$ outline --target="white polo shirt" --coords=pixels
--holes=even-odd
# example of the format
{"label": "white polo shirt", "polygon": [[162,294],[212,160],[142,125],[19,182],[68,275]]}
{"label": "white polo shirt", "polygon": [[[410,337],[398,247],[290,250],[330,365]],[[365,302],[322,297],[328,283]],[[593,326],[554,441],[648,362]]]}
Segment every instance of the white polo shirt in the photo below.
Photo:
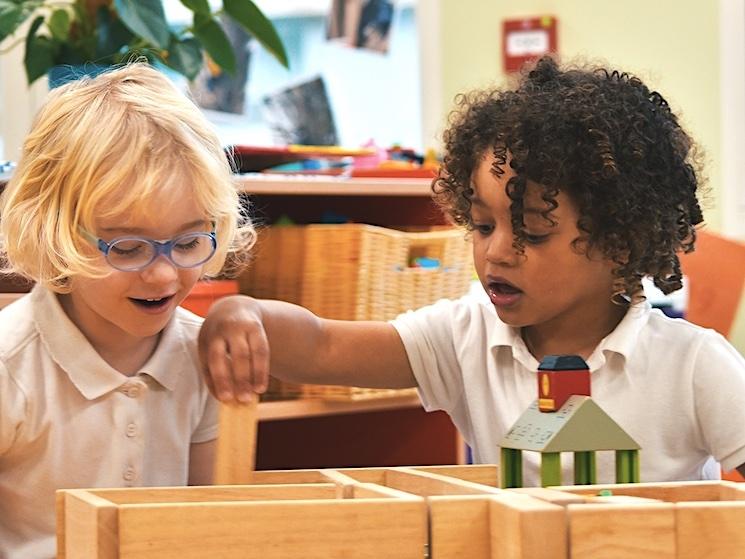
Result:
{"label": "white polo shirt", "polygon": [[[645,303],[631,309],[614,331],[601,341],[587,362],[592,374],[592,397],[640,446],[641,481],[697,480],[718,477],[718,466],[710,458],[718,460],[727,471],[745,462],[745,359],[719,334],[679,319],[671,319]],[[537,361],[528,351],[518,330],[503,323],[490,303],[469,295],[457,301],[443,300],[431,306],[403,314],[392,322],[402,339],[417,382],[425,410],[445,410],[472,449],[475,463],[499,463],[499,442],[530,403],[537,399]],[[615,481],[614,452],[600,452],[596,454],[599,483]],[[539,453],[523,452],[524,484],[539,485]],[[571,454],[561,456],[565,483],[573,483]]]}
{"label": "white polo shirt", "polygon": [[140,486],[178,486],[187,484],[190,444],[212,440],[217,436],[217,406],[201,379],[196,342],[202,319],[179,307],[163,332],[155,353],[135,376],[127,377],[108,365],[67,317],[54,294],[40,286],[0,312],[0,559],[22,559],[55,557],[54,491],[61,488]]}

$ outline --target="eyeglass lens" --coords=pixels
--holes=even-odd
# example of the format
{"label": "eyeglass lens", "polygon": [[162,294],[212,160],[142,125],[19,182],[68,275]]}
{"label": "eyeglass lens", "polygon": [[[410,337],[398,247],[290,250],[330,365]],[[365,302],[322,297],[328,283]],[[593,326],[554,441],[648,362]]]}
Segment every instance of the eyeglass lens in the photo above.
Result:
{"label": "eyeglass lens", "polygon": [[[110,264],[116,268],[123,270],[134,270],[148,265],[155,257],[156,249],[154,244],[144,239],[130,239],[119,240],[110,245],[107,257]],[[199,265],[209,259],[214,252],[215,248],[212,238],[204,233],[195,233],[181,236],[174,240],[169,255],[173,263],[182,267],[191,267]]]}

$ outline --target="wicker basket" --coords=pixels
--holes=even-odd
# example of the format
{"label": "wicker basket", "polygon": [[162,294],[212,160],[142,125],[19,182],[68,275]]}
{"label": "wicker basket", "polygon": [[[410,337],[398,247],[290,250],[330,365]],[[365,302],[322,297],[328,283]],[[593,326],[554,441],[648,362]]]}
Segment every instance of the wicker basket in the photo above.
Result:
{"label": "wicker basket", "polygon": [[[361,224],[283,226],[264,230],[257,245],[254,264],[240,278],[241,291],[256,297],[279,299],[299,304],[325,318],[344,320],[388,320],[403,312],[432,303],[441,298],[458,298],[467,292],[473,272],[470,246],[461,229],[443,228],[421,232],[403,231]],[[312,397],[354,399],[387,396],[400,391],[314,385],[303,385],[301,394]],[[440,264],[438,268],[415,268],[408,265],[416,256],[437,259]],[[280,383],[280,390],[286,398],[298,388]]]}

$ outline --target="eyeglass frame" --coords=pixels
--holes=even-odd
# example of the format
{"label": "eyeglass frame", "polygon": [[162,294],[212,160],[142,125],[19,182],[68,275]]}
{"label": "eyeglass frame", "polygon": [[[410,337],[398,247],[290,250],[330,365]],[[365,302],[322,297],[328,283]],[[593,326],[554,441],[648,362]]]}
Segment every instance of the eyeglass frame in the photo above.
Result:
{"label": "eyeglass frame", "polygon": [[[172,264],[178,268],[185,269],[189,269],[197,267],[209,261],[214,255],[217,249],[216,225],[213,221],[212,225],[213,227],[211,232],[204,231],[183,233],[169,240],[159,240],[136,236],[124,236],[115,238],[108,242],[96,236],[85,229],[81,226],[78,226],[78,230],[85,240],[86,240],[103,254],[106,261],[111,267],[119,271],[126,272],[136,272],[144,270],[162,255]],[[154,253],[151,258],[146,264],[130,269],[123,269],[116,266],[109,261],[109,253],[113,245],[122,241],[143,241],[153,247]],[[208,257],[198,263],[188,266],[181,265],[173,260],[172,255],[172,250],[178,240],[189,236],[200,235],[209,238],[212,244],[212,250]]]}

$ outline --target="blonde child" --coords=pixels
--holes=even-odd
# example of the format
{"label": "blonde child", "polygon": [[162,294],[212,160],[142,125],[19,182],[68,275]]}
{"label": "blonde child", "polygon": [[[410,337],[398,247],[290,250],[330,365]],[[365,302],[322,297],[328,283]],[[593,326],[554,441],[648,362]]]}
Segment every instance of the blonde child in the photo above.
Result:
{"label": "blonde child", "polygon": [[198,279],[219,273],[227,256],[242,254],[254,240],[253,228],[239,214],[238,196],[222,146],[199,110],[158,71],[138,62],[91,79],[83,79],[52,91],[24,144],[18,167],[3,195],[0,209],[5,269],[36,281],[33,291],[0,312],[0,557],[8,559],[55,556],[54,490],[78,487],[161,486],[211,483],[212,456],[217,427],[216,405],[200,378],[196,342],[202,319],[178,307]]}
{"label": "blonde child", "polygon": [[[215,306],[200,335],[200,345],[214,391],[225,400],[264,388],[267,372],[287,381],[394,388],[417,387],[426,410],[445,409],[472,449],[477,463],[498,463],[500,440],[537,395],[536,370],[543,355],[578,354],[590,364],[593,397],[641,446],[641,481],[693,480],[718,476],[717,460],[724,468],[745,470],[745,360],[721,335],[681,320],[671,320],[645,302],[640,281],[648,275],[665,294],[682,287],[678,253],[694,249],[695,228],[703,219],[696,195],[699,185],[692,142],[662,97],[631,75],[598,68],[562,68],[547,57],[523,74],[515,89],[479,91],[462,97],[445,134],[445,161],[433,185],[435,198],[455,222],[472,232],[474,263],[486,297],[444,301],[403,315],[389,323],[322,320],[300,307],[276,301],[228,298]],[[597,456],[600,482],[613,480],[613,452]],[[538,454],[526,453],[525,483],[538,484]],[[567,479],[571,464],[564,464]]]}

